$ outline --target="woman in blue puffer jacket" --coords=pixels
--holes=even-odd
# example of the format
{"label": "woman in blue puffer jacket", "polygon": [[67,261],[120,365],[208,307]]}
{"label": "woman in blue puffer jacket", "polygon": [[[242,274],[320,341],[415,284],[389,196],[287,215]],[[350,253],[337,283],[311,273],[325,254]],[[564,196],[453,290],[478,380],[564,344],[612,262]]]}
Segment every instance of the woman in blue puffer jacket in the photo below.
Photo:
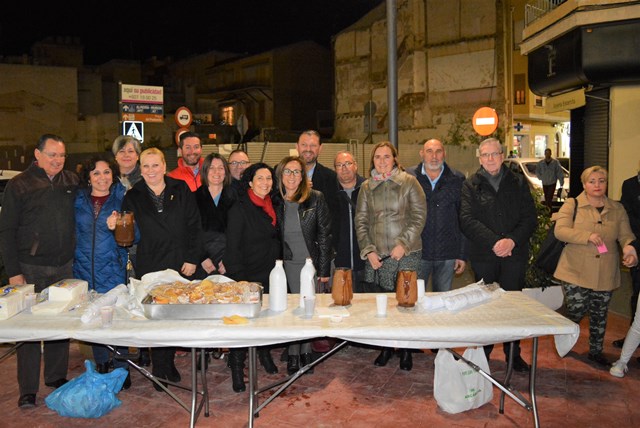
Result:
{"label": "woman in blue puffer jacket", "polygon": [[[107,226],[107,220],[113,211],[120,211],[126,188],[118,181],[114,182],[114,177],[118,177],[117,166],[104,157],[94,157],[87,162],[81,182],[86,187],[78,192],[75,203],[76,231],[76,245],[73,269],[74,277],[88,282],[90,290],[103,294],[120,284],[126,283],[127,249],[116,244],[114,233]],[[110,368],[109,351],[105,346],[95,344],[92,348],[98,373],[107,373]],[[113,366],[128,369],[127,362],[114,359]],[[128,374],[122,389],[128,389],[132,383]],[[119,352],[127,353],[127,348],[118,348]],[[140,235],[136,227],[136,242]]]}

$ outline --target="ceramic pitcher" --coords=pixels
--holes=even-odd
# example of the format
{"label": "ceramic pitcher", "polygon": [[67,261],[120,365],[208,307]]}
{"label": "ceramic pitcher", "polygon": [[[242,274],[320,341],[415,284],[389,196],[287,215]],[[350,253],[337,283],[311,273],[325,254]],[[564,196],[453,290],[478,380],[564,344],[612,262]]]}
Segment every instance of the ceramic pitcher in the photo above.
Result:
{"label": "ceramic pitcher", "polygon": [[351,269],[345,268],[336,268],[333,276],[332,289],[332,297],[336,306],[345,306],[350,304],[353,297],[352,282],[352,273]]}
{"label": "ceramic pitcher", "polygon": [[417,300],[417,273],[414,271],[403,270],[405,271],[399,271],[397,275],[396,290],[396,298],[398,302],[398,306],[405,307],[414,307]]}

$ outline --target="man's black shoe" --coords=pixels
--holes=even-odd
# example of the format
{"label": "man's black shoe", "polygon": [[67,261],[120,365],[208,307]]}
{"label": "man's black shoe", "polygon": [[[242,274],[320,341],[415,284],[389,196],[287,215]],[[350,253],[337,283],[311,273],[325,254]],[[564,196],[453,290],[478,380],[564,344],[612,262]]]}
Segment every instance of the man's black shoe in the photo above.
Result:
{"label": "man's black shoe", "polygon": [[138,363],[141,367],[149,367],[151,363],[149,350],[147,349],[141,349],[139,358]]}
{"label": "man's black shoe", "polygon": [[127,375],[124,382],[123,383],[121,390],[128,390],[131,386],[131,381],[130,372],[127,372]]}
{"label": "man's black shoe", "polygon": [[402,349],[404,350],[401,350],[399,366],[401,370],[407,371],[411,371],[413,366],[412,361],[412,355],[411,350],[407,349]]}
{"label": "man's black shoe", "polygon": [[166,379],[172,382],[176,383],[181,381],[181,376],[174,364],[170,369],[170,372],[167,374]]}
{"label": "man's black shoe", "polygon": [[56,388],[58,388],[67,383],[69,381],[65,378],[63,378],[50,382],[45,382],[45,385],[49,387]]}
{"label": "man's black shoe", "polygon": [[524,373],[529,372],[530,368],[528,364],[523,360],[521,356],[516,356],[518,357],[514,357],[513,364],[513,370],[517,372]]}
{"label": "man's black shoe", "polygon": [[381,352],[374,362],[374,365],[381,367],[386,366],[386,365],[391,357],[393,356],[393,352],[394,352],[392,348],[383,348]]}
{"label": "man's black shoe", "polygon": [[20,396],[18,403],[18,407],[26,409],[27,408],[32,408],[36,406],[36,395],[34,394],[25,394]]}

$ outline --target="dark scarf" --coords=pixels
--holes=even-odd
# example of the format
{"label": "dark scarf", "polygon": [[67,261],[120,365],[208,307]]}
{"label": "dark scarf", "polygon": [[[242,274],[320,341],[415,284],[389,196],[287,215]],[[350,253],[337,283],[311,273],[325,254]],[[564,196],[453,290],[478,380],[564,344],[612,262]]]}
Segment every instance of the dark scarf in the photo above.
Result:
{"label": "dark scarf", "polygon": [[273,207],[272,201],[269,195],[267,195],[263,198],[261,198],[255,194],[251,188],[249,188],[247,193],[252,203],[258,207],[262,208],[263,211],[271,217],[272,221],[272,225],[275,226],[276,224],[276,216],[275,211]]}

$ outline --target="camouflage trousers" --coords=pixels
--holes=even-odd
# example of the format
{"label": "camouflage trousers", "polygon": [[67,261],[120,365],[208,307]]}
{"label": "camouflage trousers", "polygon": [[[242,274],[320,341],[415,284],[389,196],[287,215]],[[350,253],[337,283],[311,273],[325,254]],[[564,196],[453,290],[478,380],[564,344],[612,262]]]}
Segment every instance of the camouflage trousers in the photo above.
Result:
{"label": "camouflage trousers", "polygon": [[563,283],[565,298],[565,302],[567,313],[567,317],[575,323],[579,323],[588,311],[589,317],[589,354],[596,354],[602,353],[607,320],[608,308],[612,295],[612,291],[596,291],[575,285]]}

